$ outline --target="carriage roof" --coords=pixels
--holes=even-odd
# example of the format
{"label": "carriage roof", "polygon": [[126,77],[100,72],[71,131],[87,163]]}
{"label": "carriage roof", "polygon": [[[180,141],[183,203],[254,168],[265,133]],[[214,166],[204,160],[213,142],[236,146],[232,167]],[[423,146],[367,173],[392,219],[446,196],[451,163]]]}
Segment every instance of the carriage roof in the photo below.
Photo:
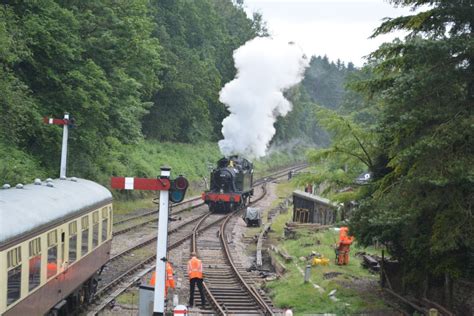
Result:
{"label": "carriage roof", "polygon": [[53,222],[62,220],[82,211],[92,207],[112,200],[112,196],[109,190],[99,184],[89,180],[81,179],[75,179],[61,180],[57,179],[50,182],[53,186],[48,186],[44,181],[41,185],[31,184],[26,185],[21,189],[14,188],[6,189],[0,189],[0,245],[22,234],[47,226]]}

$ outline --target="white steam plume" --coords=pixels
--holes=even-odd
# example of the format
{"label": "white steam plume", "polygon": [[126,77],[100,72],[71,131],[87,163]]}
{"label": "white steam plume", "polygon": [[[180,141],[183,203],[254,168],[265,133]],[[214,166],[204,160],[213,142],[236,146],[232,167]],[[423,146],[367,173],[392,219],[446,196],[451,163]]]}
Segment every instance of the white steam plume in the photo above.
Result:
{"label": "white steam plume", "polygon": [[222,132],[225,138],[219,141],[220,152],[225,155],[238,154],[253,158],[258,158],[264,156],[268,145],[275,133],[274,124],[278,116],[284,116],[290,111],[292,106],[290,102],[284,98],[283,91],[296,84],[301,80],[308,61],[299,48],[292,43],[278,41],[270,38],[259,37],[249,41],[234,52],[234,59],[237,70],[236,78],[224,86],[220,93],[220,101],[226,105],[231,113],[223,121]]}

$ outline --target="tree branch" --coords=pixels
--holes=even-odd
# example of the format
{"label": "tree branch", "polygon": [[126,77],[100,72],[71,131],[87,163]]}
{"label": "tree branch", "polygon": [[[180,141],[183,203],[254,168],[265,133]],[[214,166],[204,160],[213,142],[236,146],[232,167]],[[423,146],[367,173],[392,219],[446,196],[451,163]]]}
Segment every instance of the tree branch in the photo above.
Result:
{"label": "tree branch", "polygon": [[343,153],[354,157],[358,159],[363,163],[369,167],[370,168],[369,162],[367,161],[362,157],[349,151],[342,150],[342,149],[336,146],[334,149],[335,151]]}
{"label": "tree branch", "polygon": [[373,165],[372,161],[370,157],[370,156],[362,143],[353,130],[350,124],[346,121],[345,122],[354,138],[355,138],[361,148],[365,154],[366,158],[367,156],[367,161],[366,165],[368,166],[371,171],[373,167]]}

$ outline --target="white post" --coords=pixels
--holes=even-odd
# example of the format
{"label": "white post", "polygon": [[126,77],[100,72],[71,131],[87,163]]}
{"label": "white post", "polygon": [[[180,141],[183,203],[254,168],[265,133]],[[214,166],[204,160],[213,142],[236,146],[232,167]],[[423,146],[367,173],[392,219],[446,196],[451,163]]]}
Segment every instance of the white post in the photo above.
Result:
{"label": "white post", "polygon": [[311,265],[307,265],[305,269],[304,276],[304,283],[310,282],[309,281],[311,274]]}
{"label": "white post", "polygon": [[[156,278],[154,294],[154,302],[153,315],[164,315],[165,283],[166,262],[165,261],[167,253],[168,219],[168,210],[169,192],[162,190],[160,193],[160,202],[158,224],[157,249],[156,266]],[[161,178],[169,178],[171,174],[171,169],[168,167],[161,167]]]}
{"label": "white post", "polygon": [[[68,134],[68,124],[64,124],[63,126],[63,130],[62,149],[61,156],[60,175],[60,179],[66,179],[66,174],[67,158],[67,154]],[[64,120],[69,120],[69,113],[65,113],[64,116]]]}

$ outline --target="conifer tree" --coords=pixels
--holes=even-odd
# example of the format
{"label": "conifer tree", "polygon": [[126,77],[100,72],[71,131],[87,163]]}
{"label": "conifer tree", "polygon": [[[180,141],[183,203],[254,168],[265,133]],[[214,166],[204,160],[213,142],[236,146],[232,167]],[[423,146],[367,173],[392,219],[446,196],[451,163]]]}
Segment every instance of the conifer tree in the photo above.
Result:
{"label": "conifer tree", "polygon": [[368,96],[378,97],[378,120],[376,132],[378,137],[378,152],[373,158],[379,170],[371,191],[354,217],[351,227],[361,242],[369,244],[376,238],[385,242],[393,255],[400,259],[406,272],[407,280],[418,283],[430,277],[439,277],[445,279],[460,277],[474,277],[469,267],[474,261],[474,216],[472,208],[474,201],[473,116],[474,102],[474,40],[472,36],[474,25],[474,9],[472,1],[454,0],[447,1],[397,0],[391,2],[397,5],[408,6],[422,10],[411,15],[386,20],[375,32],[374,36],[397,30],[406,30],[410,34],[403,40],[398,40],[383,45],[371,55],[370,63],[375,77],[358,83],[358,88]]}

